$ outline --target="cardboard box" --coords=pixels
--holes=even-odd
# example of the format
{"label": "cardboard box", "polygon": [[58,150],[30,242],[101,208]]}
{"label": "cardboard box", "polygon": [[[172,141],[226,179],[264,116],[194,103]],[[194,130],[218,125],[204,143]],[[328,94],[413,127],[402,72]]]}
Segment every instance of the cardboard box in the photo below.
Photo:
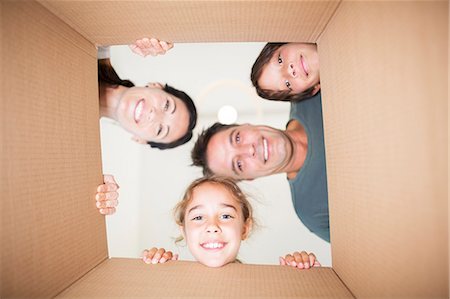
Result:
{"label": "cardboard box", "polygon": [[[2,35],[1,39],[2,71],[1,222],[1,298],[62,297],[200,297],[246,298],[251,297],[344,298],[387,297],[447,298],[449,294],[448,161],[448,2],[374,2],[230,1],[197,1],[106,2],[102,1],[1,1]],[[230,265],[220,269],[211,269],[192,262],[178,262],[150,267],[134,259],[108,259],[104,218],[97,212],[92,197],[101,179],[96,62],[96,45],[127,44],[142,36],[155,36],[176,42],[251,41],[300,41],[317,42],[320,57],[329,194],[333,267],[302,271],[276,266]]]}

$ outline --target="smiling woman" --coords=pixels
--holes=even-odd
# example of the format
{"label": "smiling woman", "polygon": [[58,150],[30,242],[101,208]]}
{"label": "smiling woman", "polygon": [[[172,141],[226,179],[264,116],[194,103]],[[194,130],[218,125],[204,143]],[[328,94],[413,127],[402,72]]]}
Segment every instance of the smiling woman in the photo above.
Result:
{"label": "smiling woman", "polygon": [[167,83],[164,87],[159,83],[152,83],[144,87],[135,87],[131,81],[120,79],[111,64],[109,59],[98,59],[98,66],[99,89],[100,109],[100,115],[106,117],[116,120],[122,127],[133,135],[133,139],[140,143],[147,143],[152,147],[163,149],[173,148],[189,141],[192,137],[192,131],[195,126],[197,118],[196,108],[191,98],[185,93],[169,86]]}

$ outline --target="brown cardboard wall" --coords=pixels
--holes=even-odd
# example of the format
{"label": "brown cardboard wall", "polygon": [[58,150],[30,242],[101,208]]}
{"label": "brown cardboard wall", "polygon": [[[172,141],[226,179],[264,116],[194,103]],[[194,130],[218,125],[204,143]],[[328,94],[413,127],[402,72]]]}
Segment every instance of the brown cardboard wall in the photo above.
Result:
{"label": "brown cardboard wall", "polygon": [[1,130],[2,134],[1,167],[1,298],[17,297],[24,298],[54,296],[107,257],[107,250],[104,217],[98,214],[93,201],[96,185],[101,182],[101,162],[99,138],[98,101],[96,62],[96,48],[85,39],[39,4],[31,1],[1,1],[2,65]]}
{"label": "brown cardboard wall", "polygon": [[329,192],[333,268],[356,297],[399,297],[448,298],[448,258],[447,191],[448,141],[447,107],[448,2],[435,2],[343,2],[319,40],[319,53],[321,61],[321,84],[323,88],[323,106]]}
{"label": "brown cardboard wall", "polygon": [[231,264],[219,269],[206,267],[198,263],[185,261],[169,262],[165,264],[148,265],[137,259],[111,259],[104,262],[75,284],[57,297],[60,298],[82,298],[93,297],[116,298],[221,298],[353,298],[351,294],[339,279],[331,268],[318,268],[307,271],[303,271],[290,267],[253,265]]}
{"label": "brown cardboard wall", "polygon": [[322,31],[339,4],[339,1],[191,1],[54,1],[40,0],[40,2],[95,44],[107,45],[112,44],[128,44],[141,37],[154,37],[175,42],[214,42],[265,41],[269,40],[278,41],[309,41],[314,42]]}

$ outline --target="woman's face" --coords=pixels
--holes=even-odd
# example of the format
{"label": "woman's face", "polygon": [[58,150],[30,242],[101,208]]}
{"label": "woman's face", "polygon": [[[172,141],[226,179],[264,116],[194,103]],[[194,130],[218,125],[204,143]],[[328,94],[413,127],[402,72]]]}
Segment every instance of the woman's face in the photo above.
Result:
{"label": "woman's face", "polygon": [[191,202],[187,206],[185,214],[185,224],[181,229],[190,251],[196,260],[205,265],[211,267],[219,267],[235,261],[240,247],[241,240],[245,239],[249,230],[249,220],[245,223],[241,206],[234,198],[229,191],[220,185],[209,183],[204,183],[194,189]]}
{"label": "woman's face", "polygon": [[305,43],[288,43],[277,49],[273,54],[269,62],[264,67],[258,82],[260,88],[275,91],[289,91],[289,94],[298,94],[303,92],[314,86],[313,94],[317,93],[320,88],[319,65],[319,59],[316,45]]}
{"label": "woman's face", "polygon": [[178,98],[164,91],[160,85],[155,84],[148,87],[133,87],[126,90],[122,95],[116,111],[117,119],[122,127],[134,135],[134,137],[138,142],[145,143],[149,141],[161,143],[169,143],[177,140],[186,134],[189,124],[189,113],[185,104]]}

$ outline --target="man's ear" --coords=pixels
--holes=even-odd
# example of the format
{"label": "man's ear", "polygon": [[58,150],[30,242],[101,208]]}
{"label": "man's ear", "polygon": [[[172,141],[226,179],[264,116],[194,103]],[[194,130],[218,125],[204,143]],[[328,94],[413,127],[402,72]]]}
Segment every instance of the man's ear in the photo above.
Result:
{"label": "man's ear", "polygon": [[134,141],[140,144],[147,144],[147,141],[135,135],[134,135],[130,138]]}
{"label": "man's ear", "polygon": [[147,83],[146,87],[156,88],[161,89],[165,88],[164,87],[161,83],[157,82],[150,82],[148,83]]}
{"label": "man's ear", "polygon": [[252,219],[248,218],[244,224],[244,228],[242,234],[242,238],[240,239],[244,240],[248,237],[251,231],[253,224],[253,223]]}
{"label": "man's ear", "polygon": [[320,83],[319,83],[315,85],[312,92],[311,91],[311,95],[314,95],[318,93],[320,89]]}

